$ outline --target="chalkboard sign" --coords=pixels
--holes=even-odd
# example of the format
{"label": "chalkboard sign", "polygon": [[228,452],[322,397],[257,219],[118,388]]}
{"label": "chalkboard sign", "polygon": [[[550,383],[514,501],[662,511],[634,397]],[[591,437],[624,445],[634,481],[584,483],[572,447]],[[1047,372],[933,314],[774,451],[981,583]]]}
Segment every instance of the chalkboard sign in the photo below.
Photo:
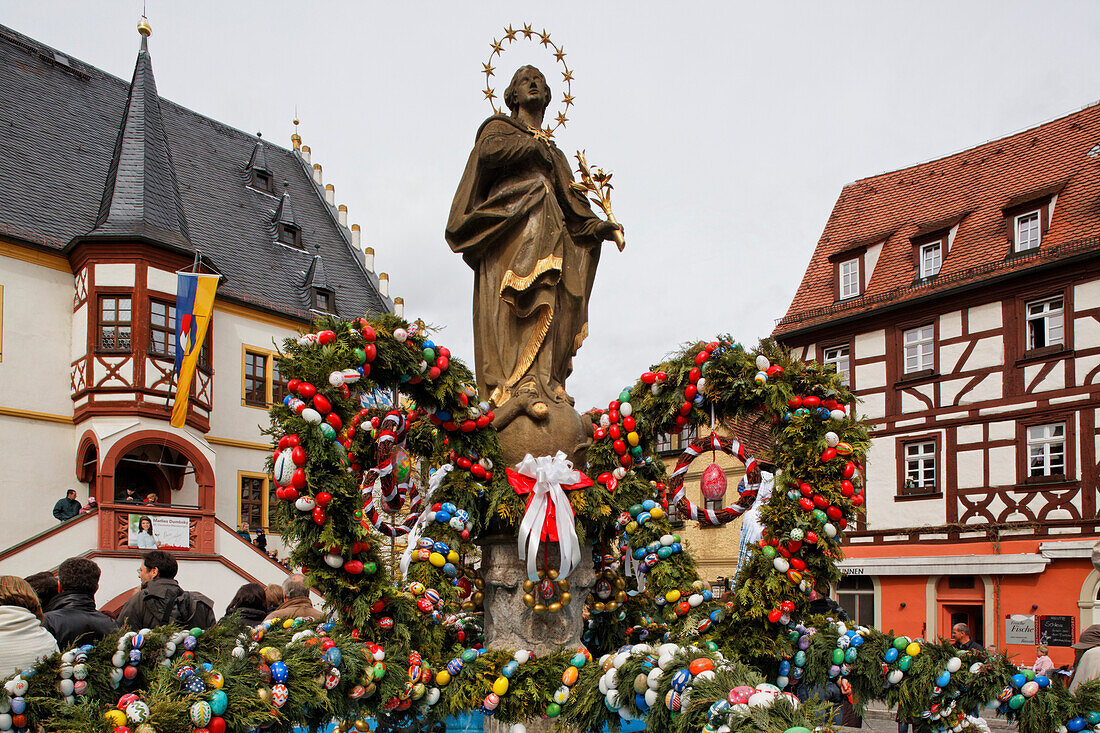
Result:
{"label": "chalkboard sign", "polygon": [[1039,643],[1049,646],[1055,646],[1068,647],[1073,645],[1077,640],[1076,620],[1074,616],[1043,615],[1038,617],[1039,633]]}

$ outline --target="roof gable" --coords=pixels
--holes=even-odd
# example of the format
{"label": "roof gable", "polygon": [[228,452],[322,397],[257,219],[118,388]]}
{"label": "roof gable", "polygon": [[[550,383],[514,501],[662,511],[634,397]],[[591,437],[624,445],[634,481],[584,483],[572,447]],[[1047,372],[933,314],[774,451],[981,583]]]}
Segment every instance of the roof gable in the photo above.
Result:
{"label": "roof gable", "polygon": [[[1082,247],[1100,249],[1098,242],[1081,243],[1100,233],[1100,159],[1088,155],[1100,140],[1100,105],[1094,105],[1040,126],[939,159],[853,182],[842,189],[789,309],[774,331],[777,336],[849,315],[857,314],[1033,266],[1038,263],[1082,253]],[[888,233],[862,297],[836,302],[831,257],[883,233]],[[1042,201],[1054,202],[1054,213],[1039,250],[1024,257],[1011,256],[1006,210],[1013,206]],[[925,283],[914,283],[913,240],[957,227],[937,278]]]}

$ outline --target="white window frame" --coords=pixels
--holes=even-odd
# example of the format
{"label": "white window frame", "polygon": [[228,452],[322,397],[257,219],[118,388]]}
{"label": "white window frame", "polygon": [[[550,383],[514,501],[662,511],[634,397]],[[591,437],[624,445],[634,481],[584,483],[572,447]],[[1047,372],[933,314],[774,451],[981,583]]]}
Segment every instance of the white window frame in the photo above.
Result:
{"label": "white window frame", "polygon": [[928,493],[935,493],[937,489],[937,463],[936,441],[930,439],[903,443],[903,450],[905,489],[901,494],[905,495]]}
{"label": "white window frame", "polygon": [[[1058,295],[1026,303],[1025,310],[1027,350],[1065,344],[1065,300],[1063,295]],[[1033,324],[1042,331],[1042,343],[1036,343],[1036,332],[1033,328]]]}
{"label": "white window frame", "polygon": [[1014,230],[1015,234],[1014,247],[1016,252],[1028,251],[1037,248],[1041,245],[1042,235],[1041,229],[1042,223],[1041,209],[1036,209],[1014,216]]}
{"label": "white window frame", "polygon": [[[908,374],[922,371],[934,368],[935,361],[934,357],[935,339],[934,325],[930,324],[906,330],[903,334],[903,373]],[[912,361],[911,356],[917,361]]]}
{"label": "white window frame", "polygon": [[943,252],[943,240],[926,243],[920,247],[919,275],[921,279],[927,279],[936,276],[939,272],[942,266]]}
{"label": "white window frame", "polygon": [[840,262],[838,267],[839,285],[839,298],[842,300],[857,297],[861,294],[860,261],[860,257],[845,260]]}
{"label": "white window frame", "polygon": [[[832,365],[837,373],[841,375],[842,383],[846,385],[850,384],[850,348],[848,344],[843,344],[831,347],[826,347],[823,351],[824,355],[823,364],[827,366]],[[843,369],[840,368],[843,363]]]}
{"label": "white window frame", "polygon": [[1066,422],[1026,426],[1027,458],[1027,474],[1029,478],[1036,477],[1065,476],[1067,468],[1066,463]]}

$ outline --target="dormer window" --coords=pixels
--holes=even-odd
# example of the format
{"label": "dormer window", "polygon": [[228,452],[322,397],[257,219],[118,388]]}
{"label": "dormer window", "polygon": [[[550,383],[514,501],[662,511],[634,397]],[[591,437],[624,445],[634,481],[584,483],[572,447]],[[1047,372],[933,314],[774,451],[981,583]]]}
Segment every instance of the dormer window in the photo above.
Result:
{"label": "dormer window", "polygon": [[301,232],[300,228],[293,224],[285,222],[277,222],[276,231],[276,237],[278,242],[300,249],[303,249]]}
{"label": "dormer window", "polygon": [[929,279],[936,276],[939,272],[942,264],[943,244],[943,239],[921,245],[919,256],[919,275],[920,279]]}
{"label": "dormer window", "polygon": [[256,189],[265,193],[274,195],[274,184],[272,175],[268,171],[254,168],[251,172],[251,186]]}
{"label": "dormer window", "polygon": [[1041,224],[1042,220],[1041,211],[1037,209],[1016,216],[1014,225],[1015,231],[1015,252],[1023,252],[1038,248],[1041,242]]}
{"label": "dormer window", "polygon": [[313,309],[319,311],[329,313],[333,312],[334,299],[332,292],[326,290],[315,288],[313,294]]}
{"label": "dormer window", "polygon": [[841,261],[838,266],[839,276],[839,298],[842,300],[859,296],[861,292],[860,263],[860,258],[856,257],[851,259]]}

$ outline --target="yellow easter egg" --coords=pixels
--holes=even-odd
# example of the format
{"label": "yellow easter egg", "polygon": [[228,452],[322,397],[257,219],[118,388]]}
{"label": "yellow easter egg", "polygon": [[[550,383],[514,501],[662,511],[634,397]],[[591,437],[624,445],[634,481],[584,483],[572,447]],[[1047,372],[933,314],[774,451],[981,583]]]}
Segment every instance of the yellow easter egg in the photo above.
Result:
{"label": "yellow easter egg", "polygon": [[104,716],[112,725],[116,727],[125,726],[127,722],[127,717],[123,711],[117,709],[113,709],[106,712]]}
{"label": "yellow easter egg", "polygon": [[670,603],[676,603],[681,597],[681,592],[675,589],[670,591],[665,594],[665,600]]}
{"label": "yellow easter egg", "polygon": [[435,679],[436,685],[440,687],[445,687],[451,681],[451,677],[450,673],[445,670],[442,670],[436,674]]}
{"label": "yellow easter egg", "polygon": [[509,680],[503,676],[497,678],[492,685],[493,692],[499,696],[503,696],[507,693],[509,685]]}
{"label": "yellow easter egg", "polygon": [[665,514],[664,510],[660,507],[655,507],[649,511],[652,519],[661,519]]}
{"label": "yellow easter egg", "polygon": [[432,552],[429,556],[429,561],[433,566],[437,567],[441,567],[446,564],[447,560],[441,553],[436,552]]}
{"label": "yellow easter egg", "polygon": [[906,648],[906,654],[911,657],[915,657],[921,653],[921,646],[917,642],[913,642],[908,644]]}

